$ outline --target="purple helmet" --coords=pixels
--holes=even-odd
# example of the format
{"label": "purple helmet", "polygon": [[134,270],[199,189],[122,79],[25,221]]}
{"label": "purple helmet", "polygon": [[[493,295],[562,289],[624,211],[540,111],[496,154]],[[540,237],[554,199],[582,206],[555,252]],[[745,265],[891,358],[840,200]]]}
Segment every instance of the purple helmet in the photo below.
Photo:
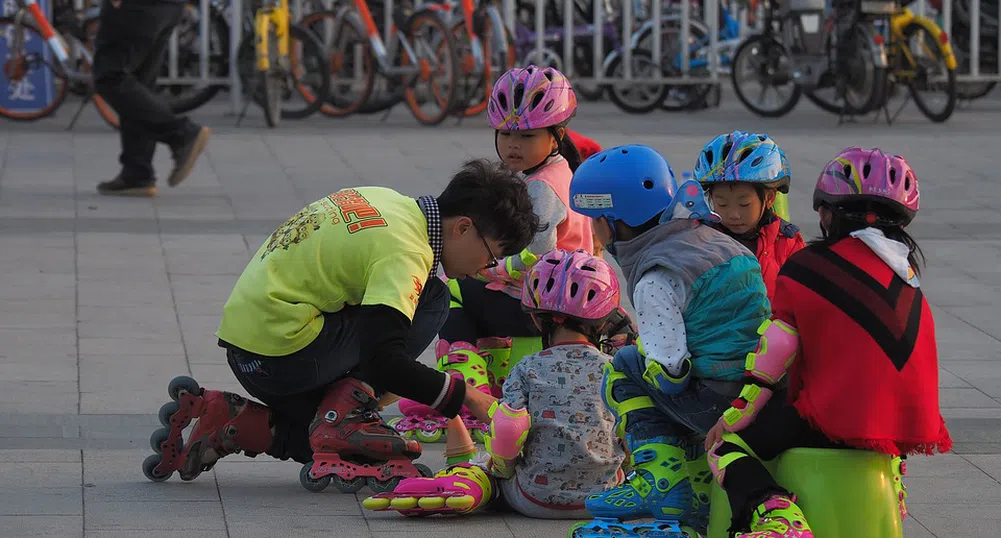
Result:
{"label": "purple helmet", "polygon": [[870,201],[884,204],[896,211],[901,217],[900,225],[905,226],[913,219],[919,209],[919,201],[920,197],[917,179],[911,167],[902,156],[890,155],[877,148],[866,150],[856,147],[845,149],[827,164],[818,179],[813,196],[813,205],[815,210],[825,203],[833,205],[856,201]]}
{"label": "purple helmet", "polygon": [[567,316],[576,320],[599,325],[618,310],[620,302],[620,285],[616,274],[607,262],[582,250],[574,251],[554,250],[544,254],[532,268],[524,283],[522,295],[522,309],[530,313],[544,313]]}
{"label": "purple helmet", "polygon": [[526,130],[550,127],[564,124],[576,113],[577,99],[568,79],[557,70],[551,67],[542,68],[534,65],[530,65],[524,68],[514,68],[503,74],[493,85],[488,105],[488,116],[492,128],[499,130]]}

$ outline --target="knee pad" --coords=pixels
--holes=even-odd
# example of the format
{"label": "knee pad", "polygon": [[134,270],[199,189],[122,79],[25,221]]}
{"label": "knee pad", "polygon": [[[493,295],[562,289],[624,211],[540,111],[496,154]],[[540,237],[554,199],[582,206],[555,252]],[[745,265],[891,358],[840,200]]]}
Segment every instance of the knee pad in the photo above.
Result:
{"label": "knee pad", "polygon": [[616,422],[616,432],[617,436],[624,439],[627,425],[627,415],[632,412],[644,409],[654,408],[653,400],[648,396],[642,395],[627,397],[616,396],[615,392],[618,384],[630,382],[626,374],[617,370],[614,363],[605,363],[604,368],[604,373],[602,381],[602,399],[605,405],[614,415]]}

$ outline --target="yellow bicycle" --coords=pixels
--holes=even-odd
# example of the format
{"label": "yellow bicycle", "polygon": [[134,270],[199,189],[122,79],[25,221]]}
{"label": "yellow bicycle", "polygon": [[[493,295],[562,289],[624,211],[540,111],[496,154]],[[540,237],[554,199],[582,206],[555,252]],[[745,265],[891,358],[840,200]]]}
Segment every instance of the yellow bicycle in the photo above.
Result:
{"label": "yellow bicycle", "polygon": [[[240,59],[241,77],[250,89],[250,98],[240,116],[241,121],[251,100],[256,102],[263,108],[266,124],[270,127],[276,127],[282,118],[299,119],[307,117],[318,111],[328,95],[330,85],[329,58],[322,44],[314,34],[300,25],[292,24],[288,0],[266,0],[255,10],[252,26],[252,34],[247,36],[240,45]],[[287,106],[286,101],[298,96],[305,106]]]}
{"label": "yellow bicycle", "polygon": [[[957,61],[946,33],[931,19],[916,15],[908,8],[899,8],[889,17],[888,70],[889,83],[884,100],[884,109],[888,123],[892,123],[906,104],[906,99],[891,119],[885,104],[896,85],[907,86],[910,98],[924,115],[933,122],[944,122],[953,114],[957,98],[956,68]],[[922,93],[927,91],[943,94],[940,105],[936,107],[928,97]]]}

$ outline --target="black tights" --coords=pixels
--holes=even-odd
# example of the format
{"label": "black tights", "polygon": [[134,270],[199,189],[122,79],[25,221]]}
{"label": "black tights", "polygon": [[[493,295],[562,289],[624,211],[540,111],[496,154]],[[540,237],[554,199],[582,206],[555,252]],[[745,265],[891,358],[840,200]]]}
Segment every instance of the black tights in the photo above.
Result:
{"label": "black tights", "polygon": [[[761,462],[772,460],[788,449],[795,448],[845,448],[843,444],[835,443],[809,425],[787,401],[787,392],[781,391],[775,394],[750,425],[738,432],[739,437],[754,454],[734,461],[725,468],[723,488],[727,493],[733,515],[731,532],[747,530],[754,509],[773,494],[792,494],[779,486]],[[748,453],[745,449],[735,443],[725,442],[715,451],[716,457],[731,453]]]}

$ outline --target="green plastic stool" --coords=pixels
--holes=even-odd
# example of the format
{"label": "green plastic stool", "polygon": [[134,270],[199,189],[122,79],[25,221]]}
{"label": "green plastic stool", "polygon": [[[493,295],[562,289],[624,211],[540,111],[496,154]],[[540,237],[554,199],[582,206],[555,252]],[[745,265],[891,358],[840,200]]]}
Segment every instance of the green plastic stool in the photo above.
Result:
{"label": "green plastic stool", "polygon": [[493,380],[501,380],[505,379],[513,368],[524,356],[536,353],[542,350],[542,341],[541,337],[512,337],[512,348],[491,349],[485,348],[480,351],[490,354],[492,358],[488,366],[488,370]]}
{"label": "green plastic stool", "polygon": [[[903,530],[894,483],[890,456],[870,451],[843,449],[812,449],[799,448],[788,450],[777,458],[764,464],[782,487],[794,492],[812,530],[819,538],[856,538],[860,537],[903,538]],[[726,493],[713,480],[710,521],[707,538],[727,538],[732,515]]]}

